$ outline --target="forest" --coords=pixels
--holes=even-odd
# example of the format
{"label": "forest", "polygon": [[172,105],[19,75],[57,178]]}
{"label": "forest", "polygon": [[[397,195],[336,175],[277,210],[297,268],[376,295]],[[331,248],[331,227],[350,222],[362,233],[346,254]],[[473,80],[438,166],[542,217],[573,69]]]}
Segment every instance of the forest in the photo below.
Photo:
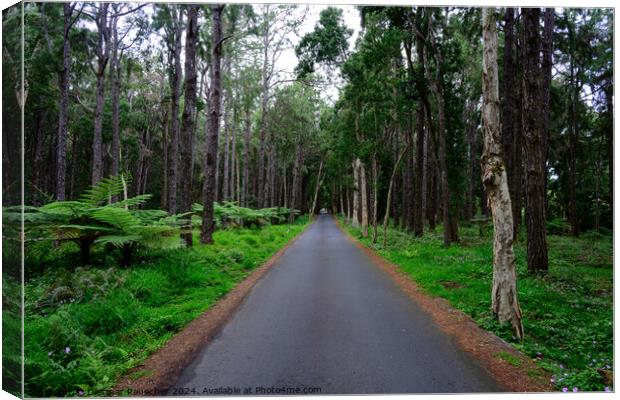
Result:
{"label": "forest", "polygon": [[[444,298],[539,365],[552,390],[613,391],[613,9],[354,6],[71,2],[25,2],[3,10],[2,176],[3,236],[3,389],[19,394],[21,378],[28,396],[98,395],[153,353],[323,213],[331,213],[348,233],[400,268],[427,293]],[[25,311],[25,377],[20,376],[20,311]],[[350,13],[359,25],[347,26],[345,11]]]}

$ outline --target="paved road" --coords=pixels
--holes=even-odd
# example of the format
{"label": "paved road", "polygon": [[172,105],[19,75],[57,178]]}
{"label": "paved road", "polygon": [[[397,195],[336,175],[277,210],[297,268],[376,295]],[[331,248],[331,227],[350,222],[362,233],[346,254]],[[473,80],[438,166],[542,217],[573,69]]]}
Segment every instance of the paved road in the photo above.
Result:
{"label": "paved road", "polygon": [[489,375],[433,324],[429,316],[405,294],[340,231],[330,216],[320,216],[316,222],[288,249],[273,268],[254,288],[240,308],[219,334],[186,369],[174,388],[188,388],[201,395],[203,390],[224,387],[251,388],[254,395],[256,387],[271,388],[321,388],[321,394],[493,392],[501,390]]}

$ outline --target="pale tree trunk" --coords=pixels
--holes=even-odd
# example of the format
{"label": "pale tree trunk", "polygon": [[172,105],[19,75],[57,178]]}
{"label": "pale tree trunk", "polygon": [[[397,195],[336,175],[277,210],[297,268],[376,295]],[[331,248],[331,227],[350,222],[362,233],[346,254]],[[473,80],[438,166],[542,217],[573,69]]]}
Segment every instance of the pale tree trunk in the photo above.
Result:
{"label": "pale tree trunk", "polygon": [[[191,172],[193,164],[192,153],[193,137],[196,109],[197,87],[196,58],[196,51],[198,36],[198,6],[194,4],[187,6],[188,13],[185,43],[185,75],[184,104],[180,141],[181,169],[179,174],[185,178],[181,180],[179,211],[183,213],[190,212],[192,203],[192,191]],[[185,218],[182,236],[187,247],[191,247],[193,243],[192,234],[191,216]]]}
{"label": "pale tree trunk", "polygon": [[249,206],[247,198],[250,193],[249,186],[249,154],[250,150],[251,130],[251,126],[250,111],[248,107],[245,111],[245,128],[244,137],[243,160],[243,170],[242,187],[240,204],[245,207]]}
{"label": "pale tree trunk", "polygon": [[483,8],[483,113],[484,147],[483,155],[481,160],[482,180],[488,195],[488,200],[493,217],[494,231],[492,305],[492,309],[500,323],[510,323],[519,339],[523,339],[523,327],[521,311],[518,300],[515,258],[513,247],[513,230],[512,209],[507,176],[502,156],[502,147],[499,116],[499,101],[497,55],[498,50],[497,35],[495,24],[494,9]]}
{"label": "pale tree trunk", "polygon": [[317,177],[316,179],[317,179],[314,193],[312,206],[310,210],[310,219],[312,219],[314,215],[314,212],[316,208],[317,201],[319,189],[321,185],[322,178],[323,160],[321,160]]}
{"label": "pale tree trunk", "polygon": [[358,173],[360,181],[360,185],[361,215],[361,219],[362,237],[368,237],[368,225],[369,221],[368,208],[368,201],[367,182],[366,171],[363,163],[359,158],[357,159],[359,171]]}
{"label": "pale tree trunk", "polygon": [[213,243],[213,234],[215,230],[214,210],[216,165],[220,115],[220,107],[221,75],[220,70],[222,51],[222,12],[225,5],[211,5],[212,19],[212,31],[211,35],[212,49],[212,80],[210,96],[209,123],[209,129],[207,133],[204,170],[205,172],[205,177],[203,189],[203,218],[201,230],[201,244]]}
{"label": "pale tree trunk", "polygon": [[359,189],[360,185],[359,181],[359,177],[358,158],[352,163],[354,177],[353,196],[352,225],[355,227],[359,227],[360,223],[359,214]]}
{"label": "pale tree trunk", "polygon": [[266,121],[267,106],[269,95],[269,60],[268,56],[269,46],[269,5],[265,5],[265,24],[263,38],[263,62],[261,74],[262,74],[261,93],[261,114],[259,126],[259,138],[258,159],[257,172],[258,176],[257,185],[257,204],[258,208],[264,207],[265,197],[264,199],[266,173],[264,163],[265,159]]}
{"label": "pale tree trunk", "polygon": [[[228,104],[230,104],[230,91],[226,91],[225,99],[224,104],[224,139],[223,137],[224,146],[223,153],[224,151],[223,164],[222,187],[222,199],[226,201],[230,200],[230,171],[229,167],[230,163],[230,128],[229,117]],[[230,69],[226,68],[225,72]]]}
{"label": "pale tree trunk", "polygon": [[230,157],[231,161],[231,166],[230,189],[230,193],[229,193],[231,201],[235,201],[237,199],[237,195],[238,191],[236,189],[237,183],[236,165],[236,143],[237,117],[237,113],[235,109],[233,112],[233,122],[231,136],[231,153]]}
{"label": "pale tree trunk", "polygon": [[352,224],[352,208],[350,191],[347,189],[345,193],[347,205],[347,214],[346,219],[347,217],[347,223]]}
{"label": "pale tree trunk", "polygon": [[400,154],[395,164],[390,178],[387,196],[386,209],[383,221],[383,249],[386,245],[387,235],[387,228],[390,210],[391,200],[394,182],[397,171],[400,164],[404,156],[407,152],[411,144],[410,140],[407,145]]}

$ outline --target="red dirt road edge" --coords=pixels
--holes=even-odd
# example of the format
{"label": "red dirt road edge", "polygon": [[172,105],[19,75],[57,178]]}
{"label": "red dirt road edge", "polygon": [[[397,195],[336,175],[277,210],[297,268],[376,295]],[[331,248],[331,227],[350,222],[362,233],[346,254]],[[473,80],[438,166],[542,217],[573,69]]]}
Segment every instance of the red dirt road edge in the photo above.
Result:
{"label": "red dirt road edge", "polygon": [[556,390],[550,382],[551,374],[535,364],[532,360],[492,333],[480,328],[472,318],[461,311],[453,308],[446,299],[430,296],[422,292],[412,278],[401,271],[399,267],[379,255],[356,239],[341,225],[339,220],[333,217],[340,230],[344,232],[348,239],[359,248],[384,272],[414,301],[426,311],[441,330],[453,337],[458,346],[474,357],[479,363],[497,382],[501,386],[510,391],[517,392],[550,392]]}
{"label": "red dirt road edge", "polygon": [[293,238],[259,267],[211,307],[176,334],[161,348],[152,354],[141,364],[129,370],[119,380],[112,391],[116,395],[153,396],[162,396],[177,381],[185,367],[189,365],[203,348],[216,336],[224,325],[240,306],[254,286],[276,263],[289,247],[295,243],[315,221],[309,221],[302,231]]}

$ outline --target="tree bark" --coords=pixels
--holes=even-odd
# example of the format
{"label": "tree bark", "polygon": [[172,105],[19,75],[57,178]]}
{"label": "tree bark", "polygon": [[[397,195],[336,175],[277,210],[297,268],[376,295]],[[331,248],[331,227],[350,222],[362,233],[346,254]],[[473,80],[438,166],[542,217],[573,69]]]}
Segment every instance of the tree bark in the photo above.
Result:
{"label": "tree bark", "polygon": [[243,160],[243,175],[242,184],[241,199],[240,204],[245,207],[249,206],[248,205],[248,197],[250,193],[249,186],[249,157],[251,142],[251,128],[250,109],[246,107],[245,114],[245,128],[244,137]]}
{"label": "tree bark", "polygon": [[355,159],[352,164],[354,177],[353,195],[352,222],[353,227],[360,227],[360,207],[359,196],[360,198],[359,191],[360,185],[359,178],[359,174],[358,159]]}
{"label": "tree bark", "polygon": [[378,210],[378,179],[379,169],[377,163],[377,157],[374,153],[373,160],[372,168],[373,184],[373,199],[372,222],[373,230],[372,243],[376,243],[377,237],[377,232]]}
{"label": "tree bark", "polygon": [[[551,87],[553,59],[553,42],[554,16],[555,12],[554,8],[545,8],[544,19],[544,25],[542,45],[542,83],[541,87],[543,99],[542,115],[543,119],[543,153],[545,160],[545,167],[544,172],[545,178],[544,182],[545,186],[544,192],[547,193],[547,172],[546,161],[548,157],[548,141],[550,126],[550,113]],[[546,195],[544,207],[547,213],[548,206],[547,201]]]}
{"label": "tree bark", "polygon": [[526,200],[527,250],[528,272],[533,273],[544,272],[548,271],[548,261],[546,239],[546,213],[544,208],[545,200],[545,160],[543,152],[543,139],[541,110],[542,98],[540,84],[540,8],[524,8],[522,12],[524,19],[524,55],[523,78],[523,127],[525,143],[526,171]]}
{"label": "tree bark", "polygon": [[321,160],[318,173],[316,179],[317,179],[314,193],[312,206],[310,210],[310,219],[312,219],[313,218],[316,207],[318,196],[319,189],[321,185],[322,178],[323,160],[322,158]]}
{"label": "tree bark", "polygon": [[[516,170],[520,168],[516,161],[515,153],[522,150],[515,146],[515,112],[517,105],[513,88],[515,84],[515,67],[514,63],[513,50],[515,43],[514,37],[515,23],[514,8],[506,8],[504,19],[505,23],[504,28],[505,35],[504,46],[504,52],[502,88],[503,98],[501,112],[501,121],[503,152],[503,159],[505,163],[508,177],[508,184],[511,197],[512,211],[513,217],[520,211],[516,208],[519,204],[514,197],[518,196],[516,188],[517,184],[516,179],[518,175]],[[517,221],[513,219],[513,237],[516,237],[517,229]]]}
{"label": "tree bark", "polygon": [[176,214],[178,209],[178,204],[177,200],[178,192],[178,176],[180,128],[179,125],[179,115],[180,83],[182,79],[181,66],[182,36],[183,14],[182,10],[179,5],[171,6],[172,12],[174,36],[174,44],[172,57],[174,61],[173,71],[170,82],[171,88],[171,111],[170,115],[171,125],[170,148],[168,154],[168,164],[169,168],[168,177],[168,209],[171,214]]}
{"label": "tree bark", "polygon": [[69,81],[71,62],[71,52],[69,36],[72,22],[71,22],[74,6],[70,3],[64,3],[63,8],[64,19],[62,68],[59,72],[59,86],[60,92],[58,129],[56,153],[56,199],[60,201],[65,200],[66,186],[66,153],[68,129],[68,113]]}
{"label": "tree bark", "polygon": [[411,144],[410,140],[407,145],[403,150],[398,157],[395,164],[390,178],[387,196],[386,206],[386,210],[383,221],[383,248],[387,247],[386,246],[387,234],[387,228],[390,210],[391,198],[392,196],[393,186],[398,168],[404,156],[407,152]]}
{"label": "tree bark", "polygon": [[481,161],[482,181],[487,192],[493,217],[494,231],[492,305],[492,309],[500,323],[510,323],[519,339],[523,339],[523,327],[521,311],[518,300],[515,258],[513,247],[512,209],[506,171],[502,156],[502,147],[500,131],[497,54],[498,50],[497,35],[495,24],[494,9],[482,8],[483,28],[483,113],[484,149]]}
{"label": "tree bark", "polygon": [[257,172],[258,176],[257,181],[257,204],[258,208],[264,207],[265,197],[265,182],[266,174],[264,162],[265,160],[266,121],[267,105],[269,94],[269,79],[270,79],[268,67],[269,57],[268,59],[269,41],[269,5],[265,5],[265,28],[263,36],[263,56],[261,92],[261,113],[259,125],[259,138],[258,159]]}
{"label": "tree bark", "polygon": [[[192,180],[190,179],[193,163],[192,151],[193,145],[193,136],[196,112],[197,88],[196,55],[196,51],[198,36],[198,5],[194,4],[187,5],[187,24],[185,42],[185,73],[184,106],[182,117],[182,123],[180,139],[181,171],[180,175],[184,177],[181,182],[179,209],[181,213],[191,212],[192,198]],[[192,247],[193,241],[191,215],[185,219],[183,229],[182,237],[187,247]]]}
{"label": "tree bark", "polygon": [[105,84],[105,70],[109,59],[110,47],[110,31],[108,23],[108,13],[109,3],[100,3],[99,9],[96,18],[96,23],[98,30],[97,53],[97,67],[95,71],[96,79],[96,103],[94,113],[94,132],[92,148],[92,165],[91,184],[95,185],[103,178],[103,141],[102,137]]}
{"label": "tree bark", "polygon": [[363,162],[359,158],[357,159],[358,165],[358,173],[360,181],[360,188],[361,196],[360,194],[361,208],[361,221],[362,237],[368,237],[368,224],[369,220],[368,209],[368,203],[367,180],[366,171]]}
{"label": "tree bark", "polygon": [[120,171],[120,107],[119,103],[121,71],[118,51],[119,47],[118,32],[118,16],[112,16],[111,21],[111,41],[112,45],[109,72],[111,87],[112,128],[112,154],[110,172],[111,176],[118,176]]}
{"label": "tree bark", "polygon": [[210,96],[209,123],[208,137],[206,141],[205,162],[204,169],[205,173],[205,177],[203,189],[203,218],[201,230],[201,244],[213,243],[213,234],[215,230],[214,210],[216,162],[218,149],[218,141],[220,114],[220,103],[221,81],[220,71],[222,52],[222,12],[225,6],[223,5],[211,5],[212,19],[212,30],[211,34],[212,50],[212,75]]}
{"label": "tree bark", "polygon": [[[419,236],[423,235],[424,227],[424,208],[423,206],[425,194],[424,189],[424,152],[425,150],[424,101],[417,101],[416,112],[416,118],[417,148],[415,170],[415,207],[412,211],[414,215],[413,222],[414,220],[413,232],[415,236]],[[420,98],[427,98],[427,92],[425,79],[425,56],[424,48],[425,44],[421,38],[417,38],[416,43],[417,62],[416,81],[416,89]]]}

